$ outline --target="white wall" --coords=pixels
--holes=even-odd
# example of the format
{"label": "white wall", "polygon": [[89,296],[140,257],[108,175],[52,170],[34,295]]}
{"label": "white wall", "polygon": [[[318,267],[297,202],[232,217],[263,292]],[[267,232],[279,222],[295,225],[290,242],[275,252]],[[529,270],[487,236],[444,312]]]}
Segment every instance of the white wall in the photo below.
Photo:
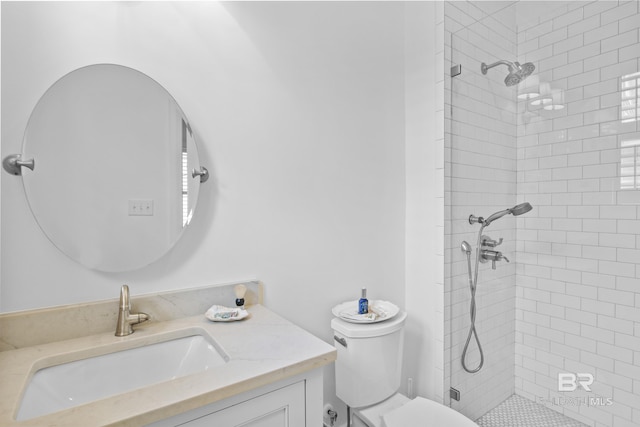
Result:
{"label": "white wall", "polygon": [[443,29],[443,2],[407,2],[406,7],[405,33],[406,37],[405,58],[406,160],[407,190],[406,206],[406,308],[409,314],[407,322],[405,364],[407,376],[413,379],[412,391],[407,383],[406,389],[409,394],[423,396],[443,402],[444,353],[444,298],[443,286],[444,268],[443,254],[444,220],[444,191],[443,184],[444,152],[442,114],[444,107],[443,97],[444,89],[442,72],[444,65],[442,37]]}
{"label": "white wall", "polygon": [[[31,110],[43,92],[59,77],[76,68],[93,63],[118,63],[140,70],[159,82],[174,96],[190,120],[199,145],[202,162],[213,176],[201,189],[199,206],[191,226],[170,254],[149,267],[131,273],[103,274],[84,269],[55,249],[39,229],[30,212],[19,178],[2,176],[2,312],[115,297],[121,284],[128,283],[134,295],[256,277],[265,282],[267,306],[329,342],[330,308],[337,303],[358,297],[361,286],[367,286],[371,299],[384,299],[405,305],[405,225],[404,8],[400,2],[324,3],[196,3],[2,2],[2,149],[3,155],[21,152],[21,139]],[[327,395],[333,395],[333,369],[327,372]]]}
{"label": "white wall", "polygon": [[[2,264],[0,261],[0,306],[1,308],[2,294],[1,278],[2,276]],[[0,131],[2,128],[2,104],[0,101]],[[2,197],[0,197],[0,225],[2,222]],[[1,243],[2,239],[2,231],[0,226],[0,259],[1,261],[2,245]],[[3,176],[1,176],[3,171],[0,171],[0,189],[2,188]],[[0,23],[2,20],[2,9],[0,6]],[[0,99],[2,98],[1,93],[2,95],[2,88],[0,83]],[[1,82],[2,71],[0,65],[0,80]],[[1,31],[0,32],[0,46],[2,42]],[[1,153],[3,158],[6,154],[3,150]],[[1,66],[1,60],[0,63]]]}
{"label": "white wall", "polygon": [[406,385],[408,394],[424,396],[443,402],[444,358],[444,257],[443,253],[444,225],[444,131],[443,127],[444,93],[443,23],[444,13],[443,2],[408,2],[406,6],[405,32],[406,36],[405,58],[406,160],[407,187],[406,260],[406,306],[409,316],[406,329],[407,343],[405,354],[405,364],[407,376],[412,375],[413,386]]}

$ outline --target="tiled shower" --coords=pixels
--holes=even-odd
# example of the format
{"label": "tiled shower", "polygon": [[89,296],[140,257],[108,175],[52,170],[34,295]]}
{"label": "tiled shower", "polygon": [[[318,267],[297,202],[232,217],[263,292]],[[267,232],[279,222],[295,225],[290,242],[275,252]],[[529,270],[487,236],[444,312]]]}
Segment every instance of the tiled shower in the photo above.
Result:
{"label": "tiled shower", "polygon": [[[445,108],[445,364],[445,386],[460,391],[460,401],[445,395],[445,402],[475,420],[514,394],[590,426],[640,426],[640,14],[639,1],[545,2],[477,2],[445,2],[443,15],[445,71],[444,86]],[[478,282],[476,327],[486,359],[484,367],[476,374],[465,373],[459,360],[469,330],[469,288],[466,257],[459,245],[467,240],[475,250],[479,225],[468,223],[468,215],[486,216],[525,201],[534,205],[532,211],[520,216],[504,216],[483,231],[494,240],[505,239],[499,248],[511,262],[481,264]],[[494,67],[483,76],[479,65],[500,60],[531,62],[537,67],[532,76],[517,86],[505,87],[506,66]],[[477,366],[479,355],[473,338],[467,360],[470,365]],[[461,74],[451,78],[449,67],[461,64]]]}

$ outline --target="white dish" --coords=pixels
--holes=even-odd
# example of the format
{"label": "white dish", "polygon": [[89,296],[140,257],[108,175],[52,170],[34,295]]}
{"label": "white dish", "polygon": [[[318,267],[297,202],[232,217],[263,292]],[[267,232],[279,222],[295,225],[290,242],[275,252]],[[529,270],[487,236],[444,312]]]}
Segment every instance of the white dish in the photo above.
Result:
{"label": "white dish", "polygon": [[376,300],[369,301],[369,314],[358,314],[358,300],[354,301],[344,302],[334,307],[332,310],[333,315],[351,323],[374,323],[384,321],[392,318],[399,313],[399,308],[394,304],[388,301]]}
{"label": "white dish", "polygon": [[240,307],[232,308],[218,305],[214,305],[209,308],[205,314],[205,317],[210,320],[216,322],[222,322],[237,321],[246,318],[250,314],[243,308]]}

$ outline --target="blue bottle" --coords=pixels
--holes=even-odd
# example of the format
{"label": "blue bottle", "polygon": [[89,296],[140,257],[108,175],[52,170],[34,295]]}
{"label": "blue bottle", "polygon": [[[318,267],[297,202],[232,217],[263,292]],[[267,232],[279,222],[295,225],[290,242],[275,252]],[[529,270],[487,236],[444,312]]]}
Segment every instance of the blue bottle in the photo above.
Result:
{"label": "blue bottle", "polygon": [[368,312],[368,301],[366,297],[366,288],[362,288],[362,293],[361,297],[358,302],[358,314],[367,314]]}

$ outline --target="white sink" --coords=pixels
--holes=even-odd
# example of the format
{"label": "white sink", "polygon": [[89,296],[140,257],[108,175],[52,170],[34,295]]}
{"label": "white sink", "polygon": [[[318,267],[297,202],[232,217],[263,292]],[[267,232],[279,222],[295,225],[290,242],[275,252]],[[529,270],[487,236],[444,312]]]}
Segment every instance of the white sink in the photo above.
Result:
{"label": "white sink", "polygon": [[16,420],[24,420],[48,414],[114,395],[181,377],[201,372],[226,363],[229,358],[206,338],[200,335],[193,335],[157,343],[82,359],[41,369],[34,374],[25,390]]}

